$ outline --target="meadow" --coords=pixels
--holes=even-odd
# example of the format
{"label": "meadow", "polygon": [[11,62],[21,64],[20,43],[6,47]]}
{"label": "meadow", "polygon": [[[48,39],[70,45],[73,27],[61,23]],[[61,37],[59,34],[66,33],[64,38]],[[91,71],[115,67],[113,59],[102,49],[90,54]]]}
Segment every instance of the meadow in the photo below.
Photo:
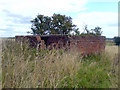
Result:
{"label": "meadow", "polygon": [[24,44],[15,43],[14,39],[4,39],[2,45],[2,87],[5,88],[117,88],[118,86],[118,46],[112,45],[107,43],[106,45],[105,52],[100,54],[95,55],[91,55],[86,57],[81,56],[80,52],[67,51],[61,50],[63,49],[57,50],[47,50],[49,49],[41,50],[37,50],[33,48],[28,47],[28,45]]}

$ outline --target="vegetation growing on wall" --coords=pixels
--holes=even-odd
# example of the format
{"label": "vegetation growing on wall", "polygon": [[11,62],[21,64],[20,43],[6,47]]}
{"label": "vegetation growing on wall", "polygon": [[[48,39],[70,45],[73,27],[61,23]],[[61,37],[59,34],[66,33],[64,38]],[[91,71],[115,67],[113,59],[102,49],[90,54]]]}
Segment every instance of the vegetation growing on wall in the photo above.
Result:
{"label": "vegetation growing on wall", "polygon": [[[84,32],[79,35],[100,35],[98,36],[102,35],[102,31],[100,30],[103,29],[98,26],[93,29],[89,30],[87,25],[85,25],[84,28]],[[86,32],[86,33],[85,34],[85,32]]]}

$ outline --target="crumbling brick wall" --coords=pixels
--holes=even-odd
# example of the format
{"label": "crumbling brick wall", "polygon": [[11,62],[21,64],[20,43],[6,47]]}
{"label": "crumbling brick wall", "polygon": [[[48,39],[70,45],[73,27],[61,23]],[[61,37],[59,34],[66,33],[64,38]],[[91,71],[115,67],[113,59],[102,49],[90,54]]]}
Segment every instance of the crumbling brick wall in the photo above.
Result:
{"label": "crumbling brick wall", "polygon": [[80,52],[82,53],[80,54],[87,55],[94,53],[99,53],[104,51],[105,47],[105,37],[103,36],[75,36],[61,35],[57,35],[43,36],[35,35],[37,36],[32,35],[34,36],[16,36],[16,41],[22,41],[24,38],[24,40],[28,40],[30,42],[30,46],[31,46],[43,49],[46,48],[52,49],[54,48],[58,49],[59,48],[63,48],[68,50],[68,49],[72,50],[76,50]]}
{"label": "crumbling brick wall", "polygon": [[46,44],[48,47],[48,48],[52,49],[53,48],[60,48],[58,49],[63,48],[67,48],[68,45],[69,47],[68,43],[69,39],[67,35],[53,35],[49,36],[49,37]]}
{"label": "crumbling brick wall", "polygon": [[105,49],[105,37],[103,36],[72,36],[70,39],[70,46],[71,50],[77,50],[81,52],[83,54],[88,55],[94,53],[99,53],[104,51]]}
{"label": "crumbling brick wall", "polygon": [[45,41],[40,39],[42,38],[38,35],[34,35],[30,36],[16,36],[15,38],[16,42],[18,42],[22,43],[23,42],[28,44],[26,45],[28,45],[35,48],[40,49],[38,48],[44,49],[45,47],[44,42]]}

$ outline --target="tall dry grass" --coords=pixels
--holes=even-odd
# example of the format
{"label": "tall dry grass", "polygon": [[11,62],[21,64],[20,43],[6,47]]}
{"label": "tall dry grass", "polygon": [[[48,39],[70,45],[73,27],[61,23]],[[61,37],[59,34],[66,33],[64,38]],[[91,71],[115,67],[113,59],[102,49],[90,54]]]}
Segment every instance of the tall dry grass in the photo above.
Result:
{"label": "tall dry grass", "polygon": [[118,49],[119,47],[115,45],[109,46],[110,45],[106,46],[105,51],[109,60],[110,63],[111,61],[111,72],[109,73],[111,73],[117,78],[115,78],[111,80],[114,87],[115,85],[114,81],[115,82],[117,83],[116,86],[118,86],[118,80],[119,66],[119,61],[118,56],[119,52],[118,54]]}
{"label": "tall dry grass", "polygon": [[76,88],[107,88],[109,87],[116,88],[118,83],[117,82],[117,77],[118,79],[117,72],[118,74],[117,65],[117,49],[116,45],[111,47],[107,46],[106,47],[105,53],[98,55],[92,55],[88,57],[83,58],[79,52],[69,52],[61,50],[39,50],[39,51],[34,48],[31,48],[26,45],[23,44],[21,45],[17,43],[16,44],[14,40],[4,40],[3,47],[3,51],[2,57],[3,61],[2,65],[3,70],[2,75],[2,84],[3,88],[49,88],[47,87],[52,88],[52,87],[57,88],[69,87]]}
{"label": "tall dry grass", "polygon": [[0,37],[0,89],[2,89],[2,65],[1,67],[2,63],[2,39]]}

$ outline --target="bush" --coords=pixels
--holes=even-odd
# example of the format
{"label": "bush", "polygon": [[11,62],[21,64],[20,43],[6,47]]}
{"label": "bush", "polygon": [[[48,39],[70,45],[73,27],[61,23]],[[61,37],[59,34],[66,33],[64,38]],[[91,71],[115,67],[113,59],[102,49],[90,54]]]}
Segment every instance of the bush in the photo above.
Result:
{"label": "bush", "polygon": [[120,43],[120,37],[114,37],[114,41],[116,45],[119,45]]}

